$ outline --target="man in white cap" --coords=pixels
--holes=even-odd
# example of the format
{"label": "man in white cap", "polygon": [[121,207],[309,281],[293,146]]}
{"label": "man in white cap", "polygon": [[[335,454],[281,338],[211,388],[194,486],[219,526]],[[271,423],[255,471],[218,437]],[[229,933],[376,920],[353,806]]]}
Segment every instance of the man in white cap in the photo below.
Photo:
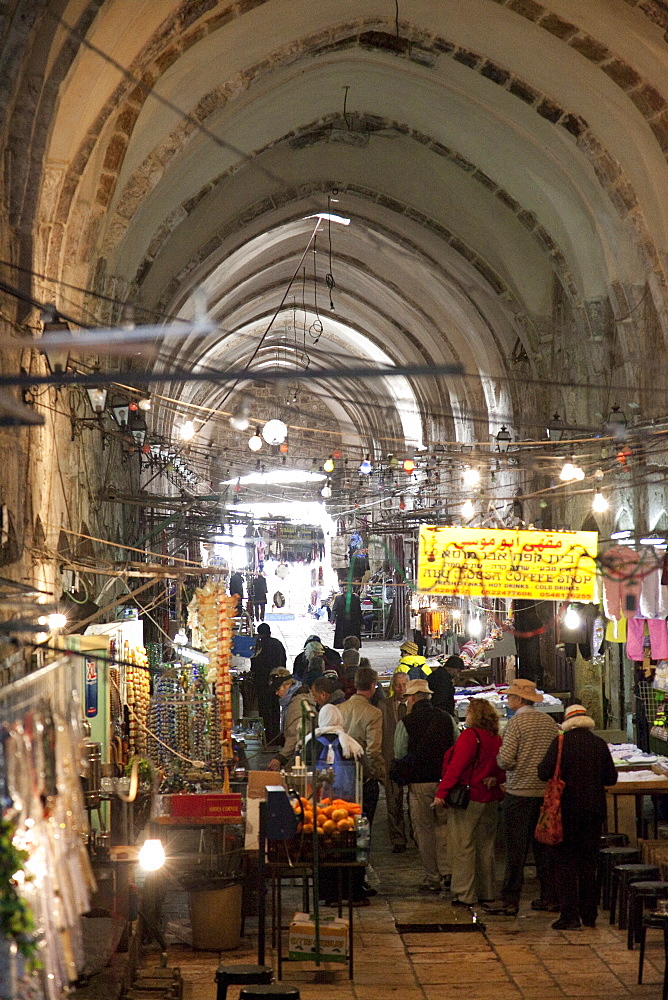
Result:
{"label": "man in white cap", "polygon": [[563,842],[553,848],[555,881],[560,904],[560,918],[551,925],[556,930],[574,930],[581,926],[594,927],[597,919],[598,895],[596,872],[601,833],[606,812],[605,788],[616,783],[617,773],[608,747],[604,740],[594,734],[595,723],[583,705],[575,704],[568,707],[561,727],[564,735],[553,740],[538,768],[538,777],[549,781],[556,768],[559,740],[563,739],[560,775],[565,784],[561,799],[563,832]]}
{"label": "man in white cap", "polygon": [[426,679],[413,679],[405,686],[410,711],[396,726],[394,741],[394,755],[397,760],[408,758],[409,776],[409,807],[413,834],[418,846],[426,876],[419,888],[424,891],[439,892],[450,885],[451,873],[447,848],[446,810],[435,810],[432,806],[436,789],[440,780],[444,753],[453,745],[458,735],[458,729],[454,718],[431,703],[432,694]]}
{"label": "man in white cap", "polygon": [[538,767],[558,731],[557,725],[549,715],[536,709],[536,704],[543,701],[543,693],[537,690],[534,682],[527,679],[516,679],[506,691],[508,708],[513,714],[505,730],[502,745],[497,758],[498,765],[506,771],[506,794],[502,804],[505,841],[505,869],[501,903],[482,904],[482,909],[509,916],[517,916],[524,877],[524,869],[529,848],[532,846],[540,888],[540,897],[532,902],[532,909],[555,912],[559,910],[553,878],[550,848],[535,840],[534,833],[546,785],[538,776]]}

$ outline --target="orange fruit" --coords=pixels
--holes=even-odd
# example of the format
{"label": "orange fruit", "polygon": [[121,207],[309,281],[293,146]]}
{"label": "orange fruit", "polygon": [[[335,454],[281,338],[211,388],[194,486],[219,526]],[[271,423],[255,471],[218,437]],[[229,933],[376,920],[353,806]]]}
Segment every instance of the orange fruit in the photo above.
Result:
{"label": "orange fruit", "polygon": [[341,818],[337,823],[337,829],[341,832],[347,832],[350,828],[349,824],[349,820],[346,816],[346,818]]}
{"label": "orange fruit", "polygon": [[327,821],[327,817],[323,814],[318,814],[317,821],[318,826],[323,826]]}
{"label": "orange fruit", "polygon": [[312,834],[313,832],[313,824],[311,823],[307,823],[303,825],[302,832],[306,834]]}
{"label": "orange fruit", "polygon": [[348,819],[348,810],[343,808],[338,808],[333,811],[331,815],[331,819],[337,824],[340,820]]}
{"label": "orange fruit", "polygon": [[332,834],[336,829],[336,825],[330,818],[323,823],[323,829],[326,834]]}

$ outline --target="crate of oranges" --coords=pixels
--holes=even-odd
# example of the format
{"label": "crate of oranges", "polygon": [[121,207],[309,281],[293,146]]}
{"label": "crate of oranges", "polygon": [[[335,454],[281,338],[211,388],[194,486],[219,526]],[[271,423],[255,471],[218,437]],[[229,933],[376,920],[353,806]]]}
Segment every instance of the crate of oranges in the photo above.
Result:
{"label": "crate of oranges", "polygon": [[[289,853],[293,856],[297,855],[303,858],[310,858],[313,854],[313,832],[316,827],[319,840],[319,850],[324,860],[345,857],[355,853],[356,841],[355,818],[361,815],[361,806],[357,803],[340,800],[324,799],[317,803],[315,818],[312,800],[301,797],[293,801],[293,807],[298,819],[298,835],[289,844]],[[273,855],[271,842],[269,856]]]}

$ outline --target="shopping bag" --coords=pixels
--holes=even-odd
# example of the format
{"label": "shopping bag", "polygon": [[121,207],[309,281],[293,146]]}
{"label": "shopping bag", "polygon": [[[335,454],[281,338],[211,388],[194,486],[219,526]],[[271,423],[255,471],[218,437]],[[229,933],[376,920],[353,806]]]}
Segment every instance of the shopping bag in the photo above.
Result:
{"label": "shopping bag", "polygon": [[554,774],[548,781],[534,834],[535,839],[546,845],[556,845],[563,842],[563,831],[561,801],[565,783],[560,777],[560,770],[564,733],[558,736],[558,744],[557,759]]}

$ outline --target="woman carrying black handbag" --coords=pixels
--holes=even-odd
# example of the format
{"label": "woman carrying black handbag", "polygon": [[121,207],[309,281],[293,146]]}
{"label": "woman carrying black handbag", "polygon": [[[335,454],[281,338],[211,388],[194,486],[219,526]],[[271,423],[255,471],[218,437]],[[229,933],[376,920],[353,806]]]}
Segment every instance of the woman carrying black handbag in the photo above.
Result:
{"label": "woman carrying black handbag", "polygon": [[453,905],[472,906],[476,901],[476,888],[479,901],[490,901],[495,897],[494,850],[498,813],[498,802],[504,796],[500,787],[505,779],[505,772],[498,767],[496,759],[501,743],[498,714],[489,701],[477,698],[471,700],[465,722],[467,727],[444,757],[442,778],[435,794],[434,809],[449,808],[448,833],[452,878]]}

